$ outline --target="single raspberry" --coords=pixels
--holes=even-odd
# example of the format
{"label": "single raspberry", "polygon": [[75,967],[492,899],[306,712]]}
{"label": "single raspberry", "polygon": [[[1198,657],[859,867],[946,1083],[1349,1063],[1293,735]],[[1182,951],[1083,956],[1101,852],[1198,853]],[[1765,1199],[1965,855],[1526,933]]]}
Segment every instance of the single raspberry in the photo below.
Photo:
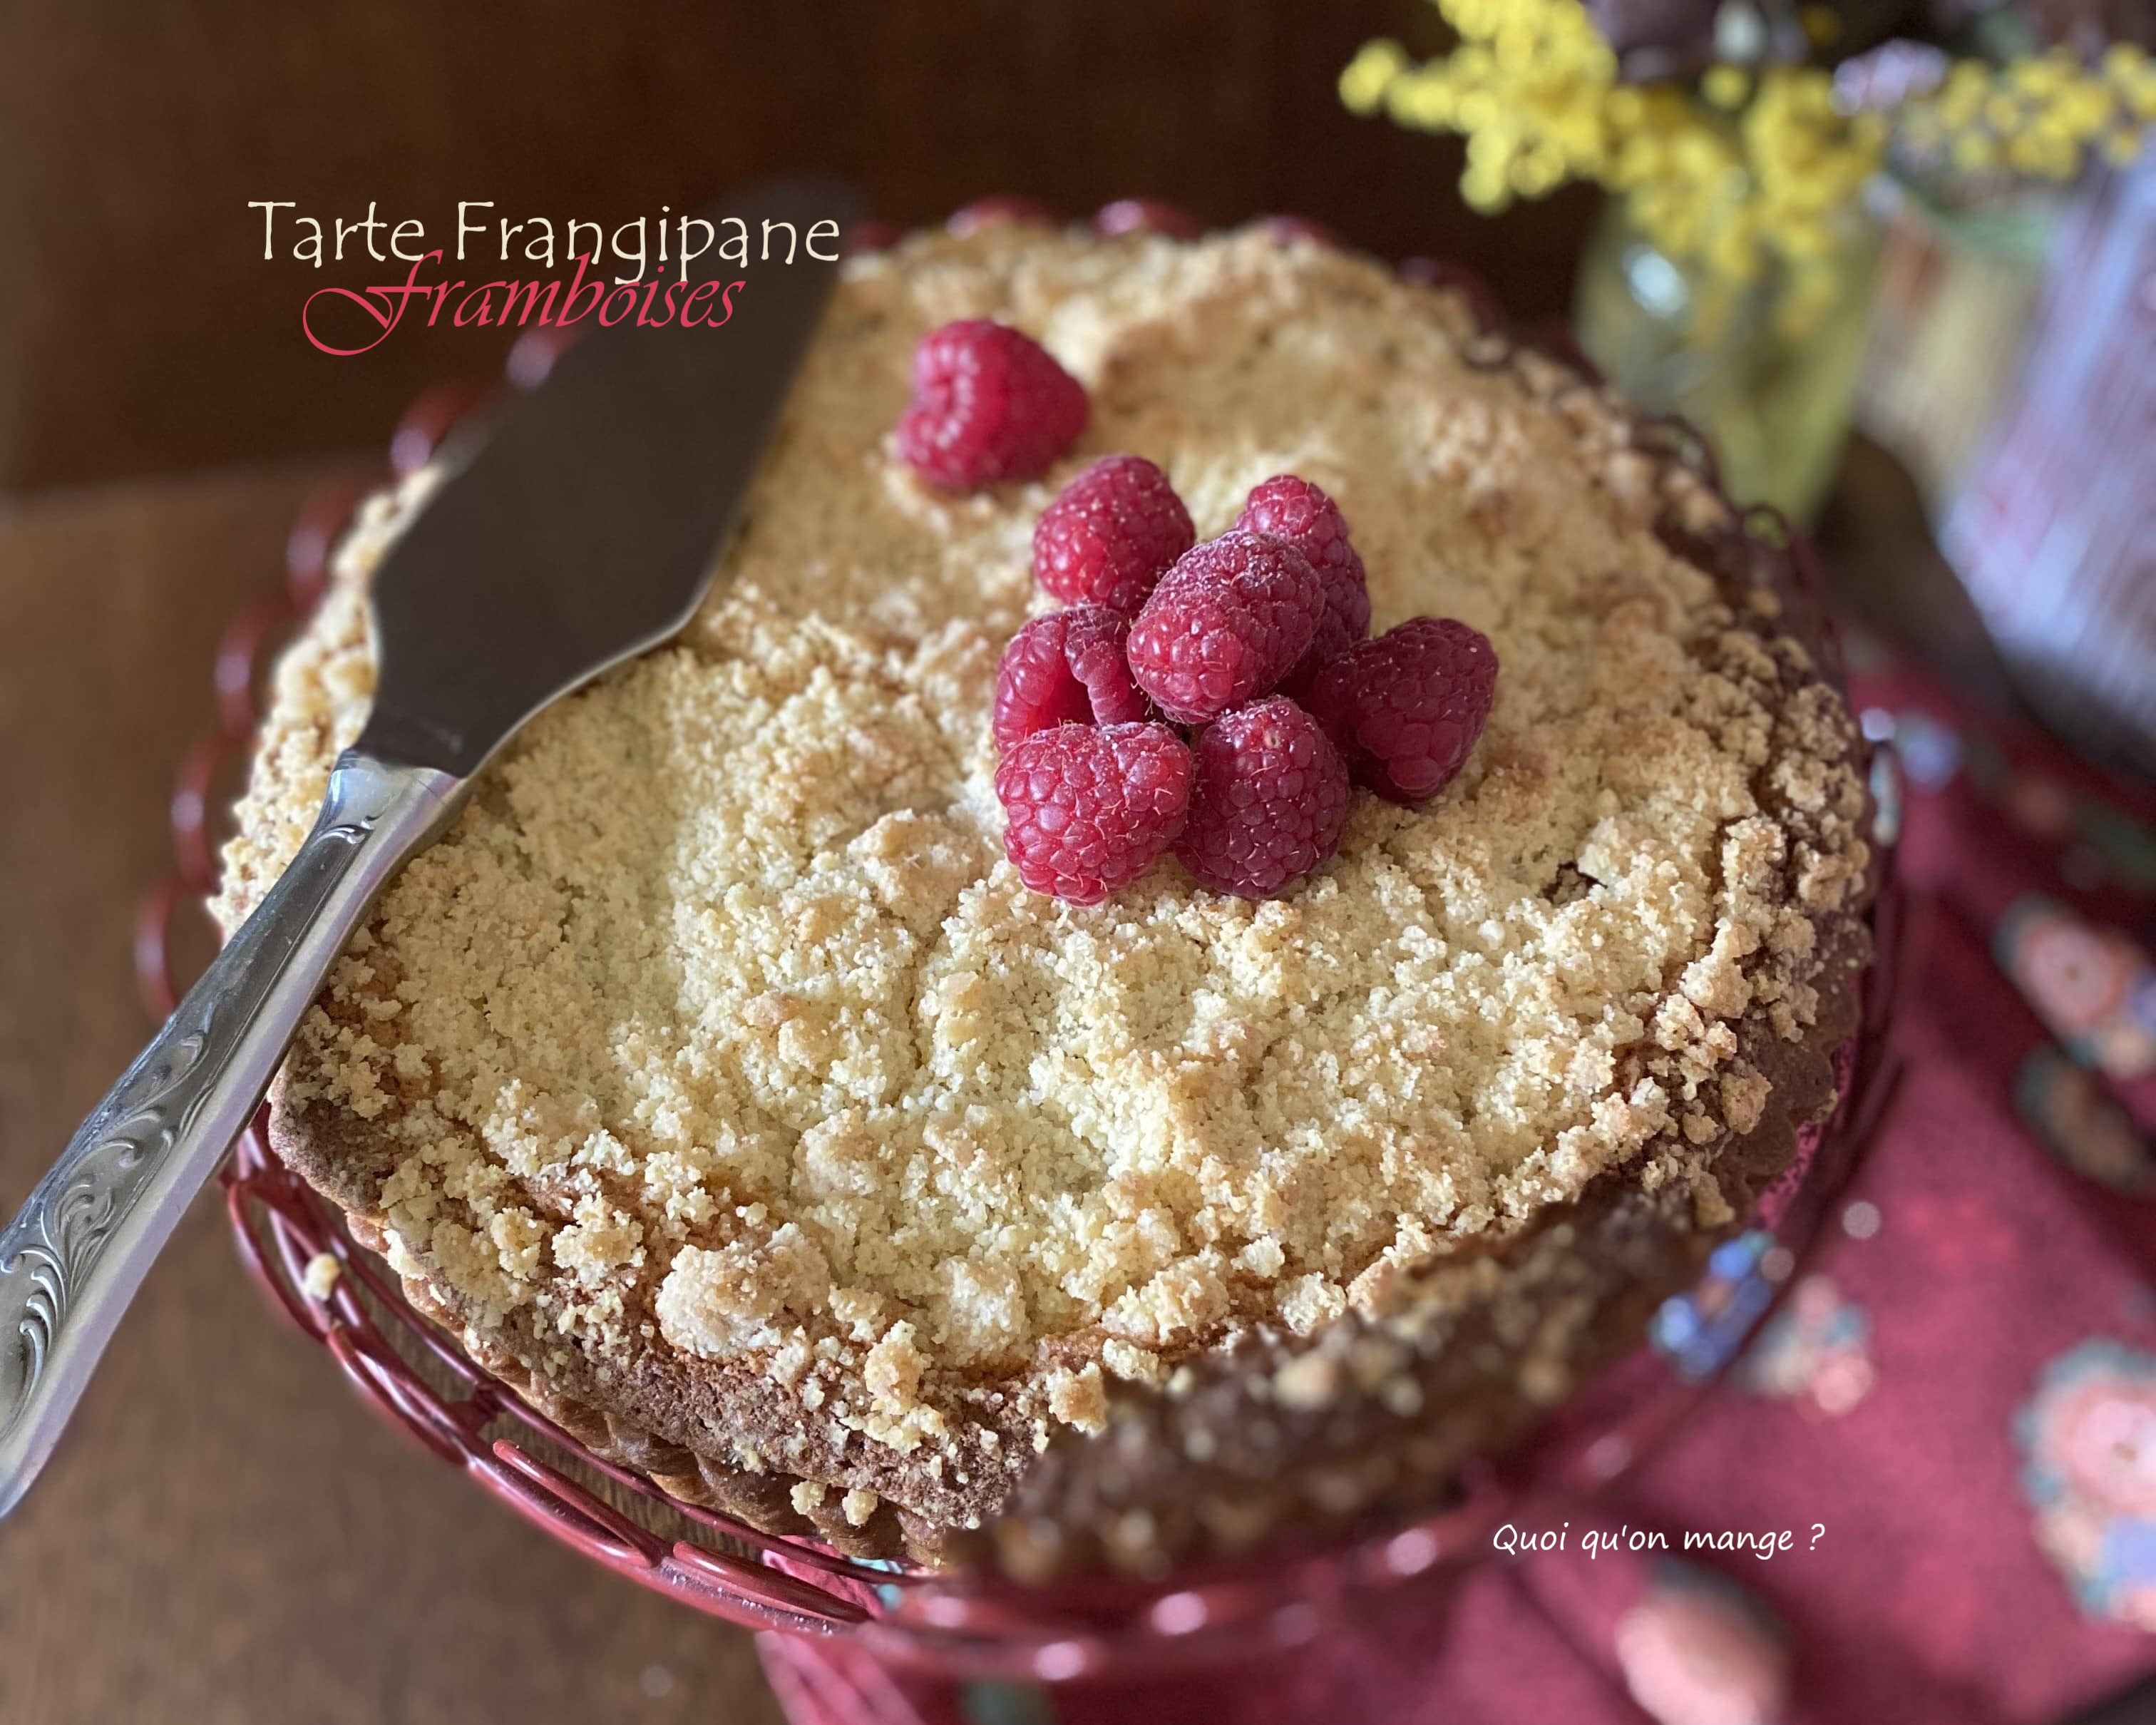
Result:
{"label": "single raspberry", "polygon": [[1244,530],[1266,534],[1293,544],[1320,571],[1334,567],[1352,570],[1359,584],[1363,576],[1363,563],[1353,547],[1347,523],[1337,504],[1321,487],[1296,475],[1283,473],[1263,482],[1251,490],[1235,525]]}
{"label": "single raspberry", "polygon": [[1128,198],[1113,201],[1100,208],[1092,218],[1094,228],[1101,234],[1112,236],[1136,233],[1155,233],[1188,241],[1203,237],[1204,225],[1179,208],[1158,200],[1143,198]]}
{"label": "single raspberry", "polygon": [[961,239],[988,229],[1005,225],[1055,227],[1058,219],[1053,212],[1036,201],[1015,195],[993,194],[978,198],[952,212],[945,223],[947,231]]}
{"label": "single raspberry", "polygon": [[1132,624],[1128,659],[1137,682],[1178,723],[1202,723],[1273,689],[1307,649],[1325,609],[1325,589],[1301,553],[1279,540],[1245,531],[1232,531],[1183,555],[1156,587]]}
{"label": "single raspberry", "polygon": [[1391,800],[1410,804],[1423,803],[1440,792],[1466,761],[1493,705],[1499,664],[1491,644],[1481,633],[1456,619],[1417,617],[1377,639],[1359,644],[1318,674],[1304,702],[1339,746],[1357,781]]}
{"label": "single raspberry", "polygon": [[999,670],[993,709],[993,732],[998,746],[1007,748],[1026,736],[1060,723],[1105,724],[1142,721],[1150,714],[1150,704],[1132,677],[1125,655],[1130,619],[1101,605],[1081,605],[1034,618],[1019,630],[1004,651]]}
{"label": "single raspberry", "polygon": [[1099,902],[1141,875],[1181,832],[1189,802],[1193,773],[1191,752],[1170,728],[1158,723],[1122,723],[1098,727],[1065,724],[1023,737],[1006,752],[995,776],[995,791],[1006,812],[1005,850],[1028,887],[1078,905]]}
{"label": "single raspberry", "polygon": [[899,453],[928,483],[948,490],[968,490],[1005,480],[1037,476],[1071,446],[1084,429],[1091,411],[1086,391],[1040,345],[1019,331],[985,319],[947,323],[920,341],[913,357],[911,402],[897,423]]}
{"label": "single raspberry", "polygon": [[1116,454],[1097,460],[1074,478],[1040,515],[1034,531],[1033,571],[1042,588],[1068,603],[1094,602],[1130,614],[1137,611],[1165,570],[1194,544],[1195,534],[1189,513],[1158,466],[1137,455]]}
{"label": "single raspberry", "polygon": [[1306,688],[1318,670],[1366,636],[1371,616],[1364,565],[1351,544],[1347,524],[1337,506],[1320,487],[1297,476],[1284,473],[1262,483],[1252,490],[1235,525],[1239,528],[1270,535],[1295,546],[1312,564],[1326,588],[1326,612],[1308,651],[1284,681],[1291,690]]}
{"label": "single raspberry", "polygon": [[1199,882],[1218,891],[1252,898],[1274,896],[1321,864],[1336,851],[1353,798],[1348,768],[1317,720],[1292,701],[1278,696],[1227,713],[1206,728],[1195,746],[1195,772],[1188,819],[1175,853]]}

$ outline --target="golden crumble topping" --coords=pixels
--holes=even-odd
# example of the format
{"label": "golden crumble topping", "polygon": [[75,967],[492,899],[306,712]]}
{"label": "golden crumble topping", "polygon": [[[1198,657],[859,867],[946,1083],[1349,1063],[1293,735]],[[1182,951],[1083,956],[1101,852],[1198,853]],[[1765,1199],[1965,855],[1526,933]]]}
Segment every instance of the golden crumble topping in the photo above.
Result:
{"label": "golden crumble topping", "polygon": [[[1380,1311],[1399,1274],[1460,1243],[1514,1230],[1601,1172],[1758,1122],[1768,1081],[1740,1060],[1732,1021],[1762,1009],[1792,1039],[1812,1022],[1814,917],[1853,899],[1866,867],[1844,707],[1823,685],[1785,693],[1803,654],[1656,538],[1658,508],[1719,509],[1685,474],[1630,445],[1625,418],[1553,365],[1471,366],[1458,303],[1352,258],[1245,234],[1193,245],[998,230],[851,262],[708,602],[686,635],[542,715],[483,776],[462,818],[393,887],[305,1024],[283,1076],[283,1106],[341,1119],[390,1169],[370,1206],[397,1255],[493,1326],[515,1314],[603,1363],[654,1351],[753,1363],[812,1414],[899,1452],[952,1445],[990,1384],[1047,1420],[1097,1430],[1110,1384],[1155,1384],[1235,1320],[1263,1319],[1305,1334],[1353,1309]],[[1502,661],[1496,711],[1470,765],[1426,810],[1359,797],[1339,855],[1283,898],[1255,904],[1199,890],[1172,860],[1106,905],[1076,908],[1026,891],[1001,855],[988,711],[999,650],[1032,608],[1031,522],[1070,470],[1120,449],[1165,466],[1204,536],[1226,528],[1253,483],[1291,470],[1339,500],[1368,568],[1376,631],[1419,612],[1460,617],[1490,635]],[[891,453],[914,341],[946,319],[984,315],[1034,333],[1092,392],[1093,422],[1080,449],[1043,482],[954,500],[928,492]],[[295,850],[371,689],[366,575],[431,480],[371,506],[321,613],[283,664],[218,911],[235,923]],[[1314,1358],[1277,1386],[1289,1402],[1321,1398],[1332,1364]],[[842,1503],[857,1526],[879,1500],[858,1487]]]}

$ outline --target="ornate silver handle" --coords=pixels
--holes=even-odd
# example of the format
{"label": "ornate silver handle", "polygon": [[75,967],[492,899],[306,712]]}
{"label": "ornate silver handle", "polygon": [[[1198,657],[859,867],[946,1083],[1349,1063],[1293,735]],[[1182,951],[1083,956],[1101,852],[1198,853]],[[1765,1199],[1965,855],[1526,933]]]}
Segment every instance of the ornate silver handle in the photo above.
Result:
{"label": "ornate silver handle", "polygon": [[337,761],[318,822],[292,863],[136,1060],[86,1121],[0,1237],[0,1517],[21,1498],[49,1456],[124,1310],[188,1204],[249,1120],[302,1016],[376,896],[404,861],[447,822],[465,782],[434,769],[393,766],[350,751]]}

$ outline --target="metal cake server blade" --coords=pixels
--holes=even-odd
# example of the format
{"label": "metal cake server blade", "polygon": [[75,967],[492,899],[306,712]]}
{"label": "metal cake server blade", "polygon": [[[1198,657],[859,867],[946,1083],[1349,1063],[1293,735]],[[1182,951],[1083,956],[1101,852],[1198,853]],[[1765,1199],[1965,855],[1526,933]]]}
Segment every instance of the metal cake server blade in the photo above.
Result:
{"label": "metal cake server blade", "polygon": [[[376,574],[372,592],[379,676],[370,716],[356,745],[337,759],[317,823],[286,871],[73,1139],[0,1237],[0,1516],[13,1509],[46,1461],[127,1304],[183,1211],[251,1117],[301,1017],[375,899],[403,863],[446,826],[471,778],[531,716],[614,665],[670,639],[694,615],[831,290],[836,267],[805,250],[813,224],[856,219],[858,196],[843,182],[806,178],[769,183],[706,214],[746,221],[755,259],[768,220],[774,251],[788,222],[802,244],[791,261],[690,269],[690,281],[741,280],[724,326],[638,327],[632,316],[571,346],[538,389],[515,402],[408,526]],[[699,308],[716,314],[723,286]]]}

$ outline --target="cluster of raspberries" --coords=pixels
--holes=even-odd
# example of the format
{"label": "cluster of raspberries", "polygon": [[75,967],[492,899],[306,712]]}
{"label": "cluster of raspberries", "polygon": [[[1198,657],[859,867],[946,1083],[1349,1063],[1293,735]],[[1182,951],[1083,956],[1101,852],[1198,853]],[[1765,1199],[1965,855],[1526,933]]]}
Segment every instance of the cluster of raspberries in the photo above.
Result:
{"label": "cluster of raspberries", "polygon": [[[1204,886],[1252,899],[1277,895],[1334,854],[1357,783],[1403,804],[1426,802],[1456,774],[1479,736],[1494,700],[1497,660],[1486,638],[1458,620],[1416,617],[1373,640],[1364,568],[1334,501],[1307,480],[1282,474],[1255,487],[1229,531],[1203,544],[1165,473],[1145,458],[1123,453],[1100,459],[1071,480],[1039,517],[1032,542],[1034,578],[1065,607],[1031,619],[1013,638],[1001,661],[993,714],[1007,853],[1029,887],[1076,904],[1099,902],[1141,875],[1168,848]],[[915,357],[913,401],[897,426],[900,452],[930,484],[954,491],[1040,474],[1076,441],[1090,413],[1084,388],[1027,336],[998,323],[974,321],[946,325],[923,339]]]}

